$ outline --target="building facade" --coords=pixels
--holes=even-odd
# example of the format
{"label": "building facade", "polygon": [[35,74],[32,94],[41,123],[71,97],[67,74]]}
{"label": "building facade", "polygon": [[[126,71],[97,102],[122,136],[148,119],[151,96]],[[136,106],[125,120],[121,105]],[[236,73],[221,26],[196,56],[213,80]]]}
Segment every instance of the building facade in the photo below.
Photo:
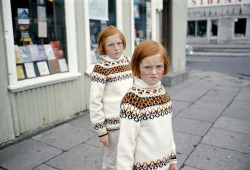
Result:
{"label": "building facade", "polygon": [[200,43],[208,44],[211,43],[217,43],[221,44],[226,43],[250,43],[250,0],[188,0],[188,12],[187,43],[191,44]]}
{"label": "building facade", "polygon": [[[187,12],[187,4],[180,0],[73,0],[0,0],[0,7],[0,95],[0,146],[5,146],[23,136],[26,136],[40,130],[68,120],[84,111],[89,109],[90,76],[94,65],[100,58],[97,53],[97,44],[96,39],[101,29],[109,25],[113,25],[122,31],[126,38],[127,44],[124,54],[131,57],[135,46],[145,39],[151,39],[160,42],[162,41],[162,32],[167,31],[162,29],[162,25],[167,25],[170,30],[176,30],[179,23],[186,24],[186,12],[182,16],[176,12],[180,6]],[[179,44],[183,50],[177,49],[171,46],[168,47],[171,52],[172,67],[172,71],[176,72],[185,70],[185,41],[186,29],[184,28],[176,32],[172,31],[173,35],[168,37],[168,44]],[[168,20],[164,21],[162,15],[165,6],[170,10]],[[179,61],[181,56],[182,60],[182,64],[174,61]],[[182,42],[178,43],[180,39]]]}

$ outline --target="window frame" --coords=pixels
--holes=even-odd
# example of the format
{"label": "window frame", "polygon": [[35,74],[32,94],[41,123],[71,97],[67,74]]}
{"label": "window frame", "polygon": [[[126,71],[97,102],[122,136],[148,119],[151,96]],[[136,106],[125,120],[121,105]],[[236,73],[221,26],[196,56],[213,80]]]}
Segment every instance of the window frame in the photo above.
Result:
{"label": "window frame", "polygon": [[17,92],[44,86],[53,84],[72,80],[76,79],[82,75],[79,71],[78,73],[77,54],[76,42],[75,19],[74,21],[75,15],[74,3],[70,0],[65,0],[65,8],[66,36],[67,42],[68,62],[68,66],[69,72],[62,73],[45,76],[22,80],[18,82],[17,75],[15,58],[14,41],[13,32],[12,17],[11,8],[11,4],[10,0],[2,0],[2,6],[4,25],[4,34],[6,49],[8,69],[8,74],[9,82],[8,89],[13,92]]}

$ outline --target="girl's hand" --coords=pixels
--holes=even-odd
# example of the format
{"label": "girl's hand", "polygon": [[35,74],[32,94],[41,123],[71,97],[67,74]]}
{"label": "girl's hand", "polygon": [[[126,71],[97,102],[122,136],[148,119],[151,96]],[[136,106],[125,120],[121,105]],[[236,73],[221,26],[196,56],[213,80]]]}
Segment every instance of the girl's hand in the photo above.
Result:
{"label": "girl's hand", "polygon": [[108,133],[107,135],[100,137],[99,136],[99,141],[105,145],[103,146],[109,147],[109,138]]}
{"label": "girl's hand", "polygon": [[170,164],[169,170],[178,170],[177,167],[177,165],[175,164]]}

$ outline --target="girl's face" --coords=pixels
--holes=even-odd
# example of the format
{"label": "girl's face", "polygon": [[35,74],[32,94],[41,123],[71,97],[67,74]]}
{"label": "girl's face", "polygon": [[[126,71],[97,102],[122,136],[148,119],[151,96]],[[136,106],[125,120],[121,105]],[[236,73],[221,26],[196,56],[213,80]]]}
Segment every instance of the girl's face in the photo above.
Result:
{"label": "girl's face", "polygon": [[124,47],[123,48],[123,43],[118,34],[119,33],[115,34],[107,38],[105,44],[105,49],[108,56],[113,59],[117,59],[122,55]]}
{"label": "girl's face", "polygon": [[155,54],[157,55],[150,56],[143,59],[140,64],[140,77],[143,81],[149,85],[154,85],[160,81],[162,77],[164,70],[164,62],[161,55],[159,54]]}

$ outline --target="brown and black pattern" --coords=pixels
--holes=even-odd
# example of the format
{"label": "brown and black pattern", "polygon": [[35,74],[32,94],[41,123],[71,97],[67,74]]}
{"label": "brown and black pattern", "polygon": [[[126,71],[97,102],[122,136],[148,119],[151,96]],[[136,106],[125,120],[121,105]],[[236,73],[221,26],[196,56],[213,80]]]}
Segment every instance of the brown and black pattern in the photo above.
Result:
{"label": "brown and black pattern", "polygon": [[[121,103],[121,108],[120,117],[123,118],[128,118],[128,119],[136,121],[136,122],[144,120],[152,119],[167,115],[171,113],[172,106],[169,95],[166,93],[163,86],[160,86],[159,88],[151,90],[137,89],[139,88],[134,87],[125,95]],[[139,109],[141,111],[138,113]]]}
{"label": "brown and black pattern", "polygon": [[120,118],[119,117],[117,118],[112,118],[110,119],[106,118],[104,122],[100,122],[100,123],[93,124],[94,129],[97,130],[105,128],[107,124],[110,125],[116,125],[120,123]]}
{"label": "brown and black pattern", "polygon": [[171,161],[172,160],[176,160],[176,155],[175,153],[171,153],[171,155],[168,155],[168,156],[161,159],[158,159],[154,161],[148,162],[144,162],[142,163],[138,162],[134,164],[133,169],[134,170],[158,170],[156,169],[161,168],[168,165]]}
{"label": "brown and black pattern", "polygon": [[96,65],[93,71],[94,72],[96,72],[102,74],[106,76],[112,74],[114,74],[128,71],[129,69],[130,71],[130,66],[128,65],[119,66],[108,68],[106,66],[106,68],[100,65]]}
{"label": "brown and black pattern", "polygon": [[131,71],[129,64],[123,60],[119,62],[111,62],[103,61],[95,65],[91,78],[92,81],[94,82],[101,83],[114,82],[126,79],[132,78],[132,72],[128,72],[130,69]]}

